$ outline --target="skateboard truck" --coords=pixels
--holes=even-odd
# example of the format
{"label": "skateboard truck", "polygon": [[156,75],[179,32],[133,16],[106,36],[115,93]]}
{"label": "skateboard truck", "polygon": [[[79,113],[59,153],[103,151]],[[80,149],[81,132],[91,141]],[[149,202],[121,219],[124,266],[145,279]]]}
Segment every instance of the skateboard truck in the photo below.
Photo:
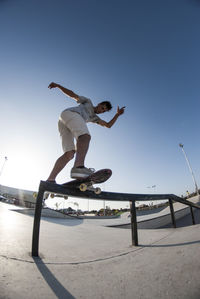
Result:
{"label": "skateboard truck", "polygon": [[67,197],[69,196],[60,194],[54,193],[50,193],[50,198],[54,199],[52,198],[56,197],[60,197],[65,199],[66,200],[69,198]]}
{"label": "skateboard truck", "polygon": [[80,191],[85,192],[87,190],[92,191],[96,194],[100,194],[101,192],[101,188],[97,187],[93,187],[93,182],[91,182],[91,186],[86,185],[88,184],[82,183],[81,183],[79,187]]}

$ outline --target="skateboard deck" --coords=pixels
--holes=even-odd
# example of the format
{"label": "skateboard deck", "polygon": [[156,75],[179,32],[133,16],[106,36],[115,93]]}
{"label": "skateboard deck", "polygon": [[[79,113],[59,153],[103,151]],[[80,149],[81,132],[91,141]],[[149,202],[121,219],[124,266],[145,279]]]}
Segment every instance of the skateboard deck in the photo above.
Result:
{"label": "skateboard deck", "polygon": [[93,187],[93,185],[102,183],[106,181],[111,177],[112,173],[113,172],[109,169],[102,169],[95,172],[91,175],[85,178],[75,179],[65,183],[61,185],[68,188],[78,189],[84,192],[84,191],[88,190],[92,191],[96,194],[100,194],[101,193],[101,189],[98,187]]}

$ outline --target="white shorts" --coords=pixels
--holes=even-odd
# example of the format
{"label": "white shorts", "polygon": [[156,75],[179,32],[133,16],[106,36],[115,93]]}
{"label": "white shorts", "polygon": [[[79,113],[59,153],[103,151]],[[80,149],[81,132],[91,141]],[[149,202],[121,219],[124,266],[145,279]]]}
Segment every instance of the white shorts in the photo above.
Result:
{"label": "white shorts", "polygon": [[62,142],[62,147],[64,152],[69,152],[67,151],[75,150],[74,138],[77,140],[79,136],[86,134],[90,135],[90,134],[85,121],[79,113],[73,112],[69,110],[66,110],[61,113],[58,124],[58,130],[59,130]]}

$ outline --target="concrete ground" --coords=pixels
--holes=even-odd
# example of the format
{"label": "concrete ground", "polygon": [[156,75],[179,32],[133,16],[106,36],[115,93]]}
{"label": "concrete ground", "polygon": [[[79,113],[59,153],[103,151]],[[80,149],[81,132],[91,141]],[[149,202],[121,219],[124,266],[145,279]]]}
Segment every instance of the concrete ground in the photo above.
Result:
{"label": "concrete ground", "polygon": [[[0,279],[0,299],[54,298],[111,299],[163,298],[200,299],[200,283],[199,279],[200,269],[200,224],[184,227],[184,220],[178,228],[148,229],[139,229],[139,247],[131,247],[131,230],[94,225],[83,219],[62,219],[42,218],[40,229],[40,245],[39,250],[40,258],[31,258],[31,251],[33,220],[32,216],[22,214],[14,211],[15,207],[4,203],[0,203],[0,260],[1,264]],[[200,219],[200,214],[197,210],[195,217]]]}

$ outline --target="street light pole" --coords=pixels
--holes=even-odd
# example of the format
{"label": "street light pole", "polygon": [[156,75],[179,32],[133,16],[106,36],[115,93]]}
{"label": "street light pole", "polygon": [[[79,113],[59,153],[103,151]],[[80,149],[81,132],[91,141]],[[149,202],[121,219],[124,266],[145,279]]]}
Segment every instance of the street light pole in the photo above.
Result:
{"label": "street light pole", "polygon": [[184,150],[184,148],[183,144],[180,143],[179,145],[181,148],[186,160],[187,164],[192,176],[195,186],[196,191],[199,196],[199,191],[196,180],[195,181],[195,177],[192,169],[188,158]]}
{"label": "street light pole", "polygon": [[[4,161],[0,171],[0,176],[1,176],[6,162],[8,159],[5,155],[4,160]],[[0,195],[2,191],[2,190],[1,186],[0,189]]]}
{"label": "street light pole", "polygon": [[9,159],[5,156],[3,164],[0,171],[0,176],[1,176],[6,162],[6,161]]}

